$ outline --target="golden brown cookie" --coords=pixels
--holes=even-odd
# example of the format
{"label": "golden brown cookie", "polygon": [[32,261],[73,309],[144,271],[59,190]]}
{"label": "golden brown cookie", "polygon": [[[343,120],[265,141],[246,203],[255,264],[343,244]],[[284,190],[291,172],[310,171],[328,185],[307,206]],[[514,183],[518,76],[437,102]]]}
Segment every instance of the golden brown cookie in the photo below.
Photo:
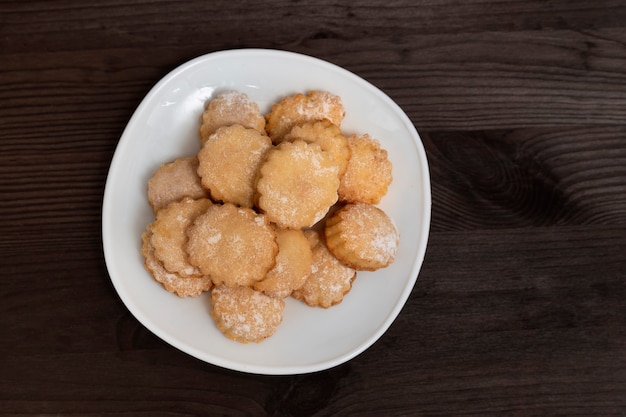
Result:
{"label": "golden brown cookie", "polygon": [[211,301],[212,307],[211,314],[214,319],[219,330],[232,340],[242,343],[260,342],[274,334],[282,320],[285,303],[283,299],[271,297],[261,292],[248,287],[229,287],[221,285],[215,287],[211,293]]}
{"label": "golden brown cookie", "polygon": [[339,189],[339,200],[354,203],[359,202],[377,204],[386,193],[392,181],[392,165],[388,158],[387,151],[381,148],[378,141],[366,134],[361,136],[353,135],[348,138],[351,154],[346,171],[342,177]]}
{"label": "golden brown cookie", "polygon": [[356,278],[356,271],[340,262],[328,249],[325,244],[321,235],[316,230],[305,230],[304,232],[311,246],[313,256],[312,261],[311,271],[303,286],[291,293],[293,297],[302,301],[311,306],[316,306],[328,308],[341,302],[346,294],[351,290],[353,280]]}
{"label": "golden brown cookie", "polygon": [[391,218],[382,209],[370,204],[358,203],[356,204],[349,204],[336,211],[326,219],[325,234],[327,247],[342,263],[357,270],[366,270],[373,271],[388,266],[395,258],[399,242],[399,234]]}
{"label": "golden brown cookie", "polygon": [[293,290],[300,288],[304,283],[310,271],[312,260],[312,254],[309,242],[301,230],[285,229],[279,229],[277,233],[278,252],[275,266],[269,271],[264,279],[255,283],[254,288],[271,296],[283,298],[289,296]]}
{"label": "golden brown cookie", "polygon": [[183,277],[190,277],[202,275],[199,270],[189,263],[187,254],[185,248],[187,241],[187,228],[195,219],[199,215],[205,212],[213,203],[208,199],[199,199],[195,200],[185,196],[182,200],[171,203],[157,212],[156,218],[151,227],[152,231],[151,244],[154,249],[155,256],[169,272],[177,273]]}
{"label": "golden brown cookie", "polygon": [[166,207],[169,203],[180,200],[184,197],[190,197],[196,199],[208,197],[208,193],[201,184],[200,179],[197,173],[198,161],[196,157],[179,158],[171,162],[163,164],[158,168],[148,182],[148,200],[155,213],[162,208]]}
{"label": "golden brown cookie", "polygon": [[265,118],[260,112],[257,104],[249,99],[249,97],[244,93],[236,91],[225,91],[208,102],[201,117],[200,137],[203,144],[219,127],[237,124],[263,132],[265,131]]}
{"label": "golden brown cookie", "polygon": [[154,250],[150,242],[152,233],[150,224],[142,236],[142,252],[145,261],[144,265],[155,281],[159,283],[169,292],[173,293],[182,298],[187,297],[197,297],[202,293],[210,290],[213,285],[210,277],[204,276],[183,278],[178,274],[169,272],[164,268],[162,264],[154,255]]}
{"label": "golden brown cookie", "polygon": [[319,120],[326,119],[339,127],[345,115],[344,108],[340,98],[326,91],[311,91],[306,95],[300,93],[283,98],[281,101],[273,105],[271,111],[267,116],[266,130],[275,144],[280,143],[285,135],[297,124],[313,120]]}
{"label": "golden brown cookie", "polygon": [[266,136],[253,129],[246,128],[240,125],[233,125],[226,127],[220,127],[204,144],[198,154],[199,166],[197,171],[203,186],[209,190],[212,198],[216,201],[228,202],[244,207],[252,207],[255,193],[254,185],[259,165],[272,145],[271,140]]}
{"label": "golden brown cookie", "polygon": [[285,135],[284,140],[287,141],[302,140],[308,143],[316,143],[320,145],[323,150],[329,153],[338,167],[340,177],[345,173],[351,153],[347,138],[343,134],[338,126],[326,119],[322,120],[310,121],[296,125]]}
{"label": "golden brown cookie", "polygon": [[266,160],[261,164],[256,188],[258,193],[258,206],[266,215],[269,221],[276,223],[279,227],[296,229],[312,226],[325,216],[329,209],[337,200],[337,189],[339,185],[338,169],[328,153],[322,150],[319,145],[298,140],[293,142],[284,142],[269,151]]}
{"label": "golden brown cookie", "polygon": [[211,276],[215,285],[224,284],[231,287],[240,286],[249,286],[264,278],[266,274],[274,265],[277,252],[276,234],[263,215],[256,214],[252,209],[237,207],[229,203],[222,205],[214,204],[203,214],[197,217],[194,223],[188,229],[188,243],[186,247],[190,263],[198,268],[202,274]]}

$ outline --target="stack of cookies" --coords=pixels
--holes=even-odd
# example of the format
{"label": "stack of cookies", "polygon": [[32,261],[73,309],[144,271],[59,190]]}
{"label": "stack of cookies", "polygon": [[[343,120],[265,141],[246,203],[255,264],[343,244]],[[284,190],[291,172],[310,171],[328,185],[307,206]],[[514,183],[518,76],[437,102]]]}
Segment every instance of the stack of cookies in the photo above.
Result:
{"label": "stack of cookies", "polygon": [[345,114],[341,98],[323,90],[284,97],[264,116],[246,94],[236,91],[226,91],[209,100],[202,115],[199,139],[201,147],[197,154],[165,163],[158,168],[148,182],[148,200],[156,216],[141,237],[146,269],[163,288],[183,298],[209,293],[216,326],[229,338],[242,343],[259,342],[274,334],[282,320],[286,297],[293,297],[313,307],[328,308],[341,302],[350,289],[358,271],[373,271],[387,266],[394,260],[399,242],[399,234],[391,218],[377,206],[392,182],[392,165],[378,141],[365,134],[345,135],[340,127]]}

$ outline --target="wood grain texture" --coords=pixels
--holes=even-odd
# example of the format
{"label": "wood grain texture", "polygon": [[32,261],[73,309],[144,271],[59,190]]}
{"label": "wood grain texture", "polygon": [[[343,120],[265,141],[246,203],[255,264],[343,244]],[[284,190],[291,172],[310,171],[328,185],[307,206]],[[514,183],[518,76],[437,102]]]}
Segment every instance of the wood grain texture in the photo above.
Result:
{"label": "wood grain texture", "polygon": [[[0,389],[0,416],[197,416],[201,415],[338,416],[368,415],[471,416],[625,416],[626,410],[626,4],[622,1],[456,0],[308,2],[282,0],[255,2],[138,0],[86,2],[62,1],[0,1]],[[142,98],[162,76],[187,60],[212,51],[245,47],[274,48],[312,55],[343,66],[377,85],[401,106],[420,132],[429,159],[433,200],[431,232],[425,262],[407,304],[386,334],[367,351],[345,364],[323,372],[291,376],[260,376],[229,371],[197,360],[169,346],[147,330],[127,311],[109,281],[101,245],[101,204],[108,167],[125,124]]]}
{"label": "wood grain texture", "polygon": [[[431,165],[432,186],[435,199],[433,213],[433,228],[458,229],[597,224],[626,224],[626,195],[622,192],[626,187],[626,130],[622,127],[595,127],[577,126],[569,129],[518,129],[513,131],[463,132],[429,132],[423,135]],[[464,172],[458,172],[461,165]]]}

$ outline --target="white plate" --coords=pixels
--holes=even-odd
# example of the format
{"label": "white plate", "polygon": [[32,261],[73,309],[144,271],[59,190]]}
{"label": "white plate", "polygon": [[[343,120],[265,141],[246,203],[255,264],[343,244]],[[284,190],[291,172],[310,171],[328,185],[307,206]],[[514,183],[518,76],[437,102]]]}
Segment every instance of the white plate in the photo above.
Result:
{"label": "white plate", "polygon": [[[419,136],[408,117],[389,97],[368,82],[337,66],[311,57],[282,51],[248,49],[211,53],[192,60],[173,70],[155,85],[136,110],[123,133],[112,160],[104,194],[102,221],[104,254],[111,279],[120,297],[132,314],[153,333],[175,347],[201,360],[223,367],[244,372],[264,374],[300,374],[327,369],[349,360],[368,348],[385,332],[402,309],[416,281],[425,253],[429,228],[431,204],[429,174],[425,153]],[[145,272],[140,251],[142,231],[154,218],[146,196],[147,181],[158,166],[177,157],[194,155],[199,149],[199,120],[204,104],[218,91],[234,89],[244,92],[266,112],[274,102],[283,96],[315,89],[329,91],[341,97],[347,113],[341,128],[347,133],[368,133],[379,140],[386,150],[393,165],[393,183],[380,205],[394,220],[401,234],[397,258],[391,266],[375,272],[359,272],[352,289],[340,304],[329,309],[314,308],[288,298],[282,323],[275,334],[261,343],[241,344],[227,339],[217,329],[209,315],[210,305],[207,297],[181,299],[167,292]]]}

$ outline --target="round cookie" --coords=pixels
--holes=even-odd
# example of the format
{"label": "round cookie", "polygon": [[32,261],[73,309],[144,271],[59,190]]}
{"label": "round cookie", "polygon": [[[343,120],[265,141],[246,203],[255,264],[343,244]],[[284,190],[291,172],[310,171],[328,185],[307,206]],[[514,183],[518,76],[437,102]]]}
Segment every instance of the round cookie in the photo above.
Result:
{"label": "round cookie", "polygon": [[265,132],[265,117],[260,113],[258,105],[250,100],[248,96],[244,93],[232,90],[223,92],[207,103],[205,110],[201,116],[200,138],[202,144],[207,141],[212,134],[220,127],[238,124],[248,128],[251,128],[263,133]]}
{"label": "round cookie", "polygon": [[254,342],[258,343],[274,334],[282,320],[285,303],[283,299],[271,297],[249,287],[229,287],[221,285],[215,287],[211,293],[211,314],[215,321],[218,328],[224,335],[232,340],[242,343]]}
{"label": "round cookie", "polygon": [[285,135],[284,140],[288,141],[303,140],[308,143],[316,143],[320,145],[322,149],[330,154],[333,160],[338,167],[338,174],[340,178],[345,173],[351,153],[347,138],[343,134],[338,126],[334,124],[327,119],[321,120],[309,121],[295,126]]}
{"label": "round cookie", "polygon": [[311,271],[303,286],[292,292],[292,296],[297,299],[303,301],[310,306],[318,306],[324,308],[328,308],[341,302],[343,298],[351,289],[353,280],[356,278],[356,271],[340,262],[327,248],[318,232],[314,230],[305,230],[304,233],[309,241],[312,251],[312,262]]}
{"label": "round cookie", "polygon": [[271,111],[267,116],[266,130],[275,144],[280,143],[285,135],[297,124],[313,120],[319,120],[326,119],[339,127],[345,115],[344,108],[340,98],[326,91],[311,91],[306,95],[300,93],[283,98],[281,101],[273,105]]}
{"label": "round cookie", "polygon": [[148,200],[152,208],[155,213],[162,208],[166,207],[169,203],[180,200],[184,197],[190,197],[196,199],[208,197],[208,193],[201,184],[200,179],[197,173],[198,161],[196,157],[179,158],[169,163],[162,164],[154,173],[148,182]]}
{"label": "round cookie", "polygon": [[269,271],[264,279],[255,283],[254,288],[267,294],[274,297],[284,298],[290,295],[292,291],[299,288],[303,285],[309,274],[312,262],[312,254],[309,242],[301,230],[287,229],[281,229],[276,231],[277,235],[278,252],[275,266]]}
{"label": "round cookie", "polygon": [[144,265],[147,271],[150,273],[154,280],[162,285],[164,289],[182,298],[189,297],[196,297],[205,292],[211,290],[213,283],[209,276],[189,277],[181,277],[179,274],[168,272],[154,255],[154,250],[150,242],[152,233],[150,224],[142,235],[142,253],[144,257]]}
{"label": "round cookie", "polygon": [[346,171],[341,178],[341,183],[338,191],[340,200],[353,203],[359,202],[377,204],[386,193],[392,181],[392,165],[388,158],[387,151],[381,148],[378,141],[366,134],[361,136],[353,135],[348,138],[351,154]]}
{"label": "round cookie", "polygon": [[325,229],[326,244],[331,253],[344,264],[357,270],[366,270],[373,271],[388,266],[395,258],[399,242],[399,234],[392,220],[384,211],[377,207],[369,204],[358,203],[345,205],[327,218]]}
{"label": "round cookie", "polygon": [[189,263],[187,254],[185,251],[185,246],[188,240],[186,231],[188,226],[194,221],[197,216],[205,212],[213,203],[207,198],[195,200],[186,196],[182,200],[171,203],[157,212],[156,218],[151,227],[152,231],[151,244],[154,249],[155,256],[169,272],[177,273],[183,277],[190,277],[202,275],[199,270]]}
{"label": "round cookie", "polygon": [[199,161],[198,174],[200,176],[202,185],[209,190],[212,198],[216,201],[226,202],[245,207],[252,207],[255,193],[254,185],[259,165],[272,145],[271,140],[266,136],[253,129],[246,128],[240,125],[234,125],[219,128],[203,146],[197,156]]}
{"label": "round cookie", "polygon": [[267,222],[264,216],[256,213],[252,209],[237,207],[229,203],[222,205],[214,204],[203,214],[197,217],[193,224],[187,229],[188,241],[186,249],[189,257],[189,262],[200,270],[202,274],[211,276],[215,285],[224,284],[230,287],[241,286],[249,286],[264,278],[266,274],[275,264],[275,258],[278,251],[275,232]]}
{"label": "round cookie", "polygon": [[269,151],[266,160],[261,165],[256,187],[258,195],[258,206],[266,215],[269,221],[276,223],[279,227],[296,229],[312,226],[324,217],[330,208],[337,200],[337,189],[339,185],[338,169],[328,153],[322,150],[318,144],[310,144],[300,140],[292,142],[284,142]]}

